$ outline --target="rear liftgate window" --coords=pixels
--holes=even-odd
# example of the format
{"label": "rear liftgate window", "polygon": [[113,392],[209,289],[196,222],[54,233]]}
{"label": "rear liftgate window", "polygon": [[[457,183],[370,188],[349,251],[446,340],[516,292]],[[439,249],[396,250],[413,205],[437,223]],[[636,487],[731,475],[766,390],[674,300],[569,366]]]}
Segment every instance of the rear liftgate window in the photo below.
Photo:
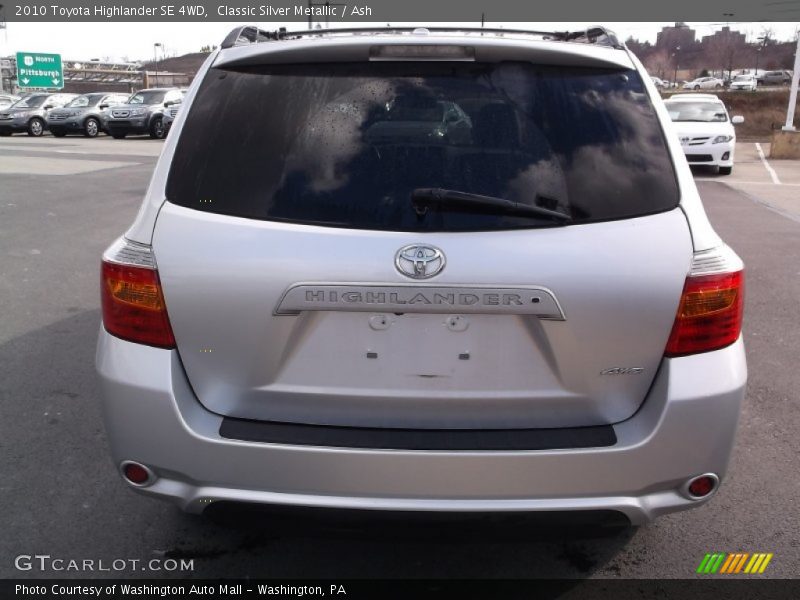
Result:
{"label": "rear liftgate window", "polygon": [[555,226],[565,222],[542,216],[498,213],[494,211],[435,206],[426,211],[414,210],[410,194],[417,188],[438,188],[491,196],[568,214],[571,224],[627,218],[667,211],[677,206],[679,196],[675,175],[654,110],[636,71],[546,67],[523,63],[372,63],[269,66],[211,70],[202,84],[182,132],[169,175],[167,197],[173,203],[198,210],[256,219],[339,227],[403,231],[472,231]]}

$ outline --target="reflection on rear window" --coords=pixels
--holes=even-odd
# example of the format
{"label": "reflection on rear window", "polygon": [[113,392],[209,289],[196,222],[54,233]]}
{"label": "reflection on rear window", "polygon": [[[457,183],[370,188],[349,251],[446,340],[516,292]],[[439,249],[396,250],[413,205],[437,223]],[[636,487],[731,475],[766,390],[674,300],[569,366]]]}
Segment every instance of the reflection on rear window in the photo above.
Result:
{"label": "reflection on rear window", "polygon": [[160,91],[158,92],[143,92],[137,93],[131,96],[128,101],[129,104],[143,104],[148,105],[157,104],[163,102],[166,92]]}
{"label": "reflection on rear window", "polygon": [[166,188],[169,201],[195,209],[250,218],[343,227],[412,231],[460,231],[552,226],[552,220],[438,208],[421,215],[411,206],[410,195],[415,188],[444,188],[508,199],[568,213],[575,223],[624,218],[671,210],[678,205],[678,188],[662,132],[640,78],[635,71],[545,67],[522,63],[358,63],[346,64],[265,66],[211,71],[199,89],[178,142]]}

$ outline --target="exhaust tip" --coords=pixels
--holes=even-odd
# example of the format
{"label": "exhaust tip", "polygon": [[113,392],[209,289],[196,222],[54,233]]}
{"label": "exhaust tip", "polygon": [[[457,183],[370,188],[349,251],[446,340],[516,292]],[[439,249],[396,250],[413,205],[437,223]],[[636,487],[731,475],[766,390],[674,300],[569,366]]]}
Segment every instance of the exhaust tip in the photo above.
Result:
{"label": "exhaust tip", "polygon": [[683,491],[684,495],[693,500],[698,500],[707,498],[715,492],[719,486],[719,477],[713,473],[707,473],[702,475],[694,477],[688,480],[684,486]]}
{"label": "exhaust tip", "polygon": [[120,467],[123,478],[130,484],[137,487],[145,487],[151,485],[156,479],[155,474],[146,466],[133,461],[124,461]]}

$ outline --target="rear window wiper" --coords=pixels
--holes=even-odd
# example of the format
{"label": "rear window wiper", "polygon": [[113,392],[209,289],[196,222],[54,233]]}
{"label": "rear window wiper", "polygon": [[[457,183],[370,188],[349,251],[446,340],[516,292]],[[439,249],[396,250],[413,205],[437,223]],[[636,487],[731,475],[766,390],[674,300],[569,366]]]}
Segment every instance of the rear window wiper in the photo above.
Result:
{"label": "rear window wiper", "polygon": [[411,202],[418,215],[425,215],[429,208],[433,206],[490,212],[500,214],[506,214],[520,216],[544,217],[564,222],[570,221],[571,217],[567,214],[533,205],[523,204],[502,198],[482,195],[454,190],[438,188],[417,188],[411,192]]}

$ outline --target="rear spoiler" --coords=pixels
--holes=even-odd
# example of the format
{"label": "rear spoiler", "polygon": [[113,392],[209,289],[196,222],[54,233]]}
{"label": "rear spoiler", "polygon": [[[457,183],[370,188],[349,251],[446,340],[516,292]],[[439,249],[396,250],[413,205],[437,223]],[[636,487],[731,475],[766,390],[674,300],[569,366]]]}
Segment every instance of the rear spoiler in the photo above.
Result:
{"label": "rear spoiler", "polygon": [[505,35],[528,35],[543,40],[595,44],[623,50],[625,46],[620,42],[614,33],[602,26],[595,26],[584,30],[559,32],[516,29],[453,27],[437,27],[415,28],[402,27],[323,29],[288,32],[284,27],[271,32],[252,26],[244,26],[233,29],[226,37],[221,45],[222,49],[245,45],[274,41],[343,35],[362,35],[366,34],[379,35],[411,35],[421,33],[494,35],[501,37]]}

